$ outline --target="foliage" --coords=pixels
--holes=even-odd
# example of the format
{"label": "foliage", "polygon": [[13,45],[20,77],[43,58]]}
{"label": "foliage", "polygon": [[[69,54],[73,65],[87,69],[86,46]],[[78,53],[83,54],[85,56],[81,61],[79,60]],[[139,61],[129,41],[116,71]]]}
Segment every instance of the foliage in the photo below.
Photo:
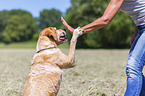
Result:
{"label": "foliage", "polygon": [[38,30],[39,31],[41,31],[43,28],[52,26],[53,27],[60,27],[61,23],[60,18],[62,13],[58,10],[53,9],[49,10],[44,10],[41,12],[40,13],[40,17],[38,18],[33,18],[31,14],[29,12],[22,10],[14,10],[6,11],[8,10],[0,11],[0,41],[7,43],[16,42],[26,41],[32,39],[36,40],[37,41],[39,34]]}
{"label": "foliage", "polygon": [[3,39],[3,38],[2,34],[4,29],[5,29],[7,22],[7,20],[9,17],[8,11],[4,11],[6,10],[0,12],[0,41],[4,40]]}
{"label": "foliage", "polygon": [[59,10],[53,9],[49,10],[42,10],[44,11],[40,12],[39,23],[40,29],[42,29],[48,27],[58,27],[56,28],[60,27],[61,23],[60,18],[62,14]]}
{"label": "foliage", "polygon": [[28,15],[18,16],[12,15],[14,16],[12,16],[8,19],[8,23],[3,33],[4,39],[4,41],[9,43],[10,42],[24,41],[29,40],[32,38],[33,34],[34,33],[36,32],[35,27],[35,23],[33,22],[33,18],[32,18],[29,16]]}
{"label": "foliage", "polygon": [[22,16],[28,14],[26,15],[31,15],[29,12],[21,10],[10,10],[12,11],[2,10],[4,11],[0,11],[0,32],[2,32],[5,28],[7,24],[8,19],[13,15],[17,15]]}
{"label": "foliage", "polygon": [[[36,22],[34,20],[31,14],[25,11],[19,10],[13,10],[9,11],[4,11],[0,12],[1,13],[0,15],[3,17],[1,18],[0,19],[1,20],[3,21],[0,23],[1,26],[0,27],[3,29],[0,32],[1,32],[1,36],[3,36],[2,39],[5,43],[16,42],[21,41],[25,41],[30,40],[35,32],[37,32]],[[1,19],[4,18],[3,20]]]}
{"label": "foliage", "polygon": [[32,39],[33,41],[37,41],[39,37],[39,34],[41,33],[37,32],[35,34],[34,32]]}
{"label": "foliage", "polygon": [[[128,40],[130,32],[134,32],[133,31],[134,28],[133,23],[128,16],[121,12],[120,11],[108,27],[98,30],[97,31],[88,33],[79,37],[77,45],[78,48],[84,48],[88,47],[92,48],[105,47],[110,47],[119,48],[129,46],[129,40]],[[103,13],[108,4],[108,0],[103,1],[101,0],[71,0],[72,5],[68,10],[65,18],[68,23],[73,27],[75,28],[78,26],[83,26],[88,24],[89,23],[90,23],[103,15]],[[69,34],[68,33],[69,41],[71,36],[70,34]]]}
{"label": "foliage", "polygon": [[15,42],[8,44],[6,44],[2,42],[1,44],[0,42],[0,47],[1,51],[3,49],[36,49],[37,41],[36,41],[28,40],[30,41],[20,42]]}

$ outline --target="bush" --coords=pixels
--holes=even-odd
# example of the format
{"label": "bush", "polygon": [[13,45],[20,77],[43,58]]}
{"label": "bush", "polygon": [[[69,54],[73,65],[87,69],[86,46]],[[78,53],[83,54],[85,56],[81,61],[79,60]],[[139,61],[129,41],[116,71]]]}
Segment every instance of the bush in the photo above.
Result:
{"label": "bush", "polygon": [[11,16],[8,20],[7,25],[3,32],[4,42],[8,43],[11,42],[25,41],[30,40],[35,32],[36,32],[35,27],[35,23],[33,22],[33,18],[29,15],[17,16],[19,15],[15,15]]}

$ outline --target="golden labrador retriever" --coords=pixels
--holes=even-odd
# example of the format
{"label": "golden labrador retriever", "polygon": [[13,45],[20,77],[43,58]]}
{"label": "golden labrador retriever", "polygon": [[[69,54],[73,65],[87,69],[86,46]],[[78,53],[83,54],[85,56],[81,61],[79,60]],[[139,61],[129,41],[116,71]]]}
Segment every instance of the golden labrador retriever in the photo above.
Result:
{"label": "golden labrador retriever", "polygon": [[69,54],[68,56],[61,52],[59,48],[57,48],[57,45],[59,45],[67,41],[66,34],[66,33],[64,30],[60,29],[61,30],[56,30],[56,28],[50,27],[48,28],[46,28],[40,33],[39,38],[37,44],[36,53],[33,58],[30,72],[25,84],[25,86],[23,96],[56,96],[58,92],[60,84],[62,69],[74,67],[75,48],[76,46],[77,38],[82,34],[82,30],[79,28],[75,29],[73,33],[73,36],[71,40]]}

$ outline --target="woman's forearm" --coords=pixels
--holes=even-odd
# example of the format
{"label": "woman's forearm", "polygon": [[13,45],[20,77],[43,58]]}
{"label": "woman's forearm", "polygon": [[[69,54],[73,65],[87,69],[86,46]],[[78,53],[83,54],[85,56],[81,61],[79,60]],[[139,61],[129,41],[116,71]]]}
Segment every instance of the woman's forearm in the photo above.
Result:
{"label": "woman's forearm", "polygon": [[84,30],[84,33],[86,33],[97,30],[104,27],[108,25],[108,22],[106,21],[102,18],[98,18],[98,19],[87,25],[81,28],[82,29]]}
{"label": "woman's forearm", "polygon": [[102,17],[101,17],[89,24],[81,28],[82,29],[84,30],[84,33],[86,33],[97,30],[108,25],[114,17],[118,11],[121,6],[123,2],[123,0],[111,0]]}

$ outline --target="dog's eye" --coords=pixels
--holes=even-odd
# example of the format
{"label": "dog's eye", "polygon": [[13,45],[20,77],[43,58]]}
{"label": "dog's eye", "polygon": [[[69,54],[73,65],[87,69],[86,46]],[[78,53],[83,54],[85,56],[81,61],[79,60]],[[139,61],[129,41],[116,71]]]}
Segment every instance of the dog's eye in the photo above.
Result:
{"label": "dog's eye", "polygon": [[61,29],[64,30],[66,33],[66,29]]}

